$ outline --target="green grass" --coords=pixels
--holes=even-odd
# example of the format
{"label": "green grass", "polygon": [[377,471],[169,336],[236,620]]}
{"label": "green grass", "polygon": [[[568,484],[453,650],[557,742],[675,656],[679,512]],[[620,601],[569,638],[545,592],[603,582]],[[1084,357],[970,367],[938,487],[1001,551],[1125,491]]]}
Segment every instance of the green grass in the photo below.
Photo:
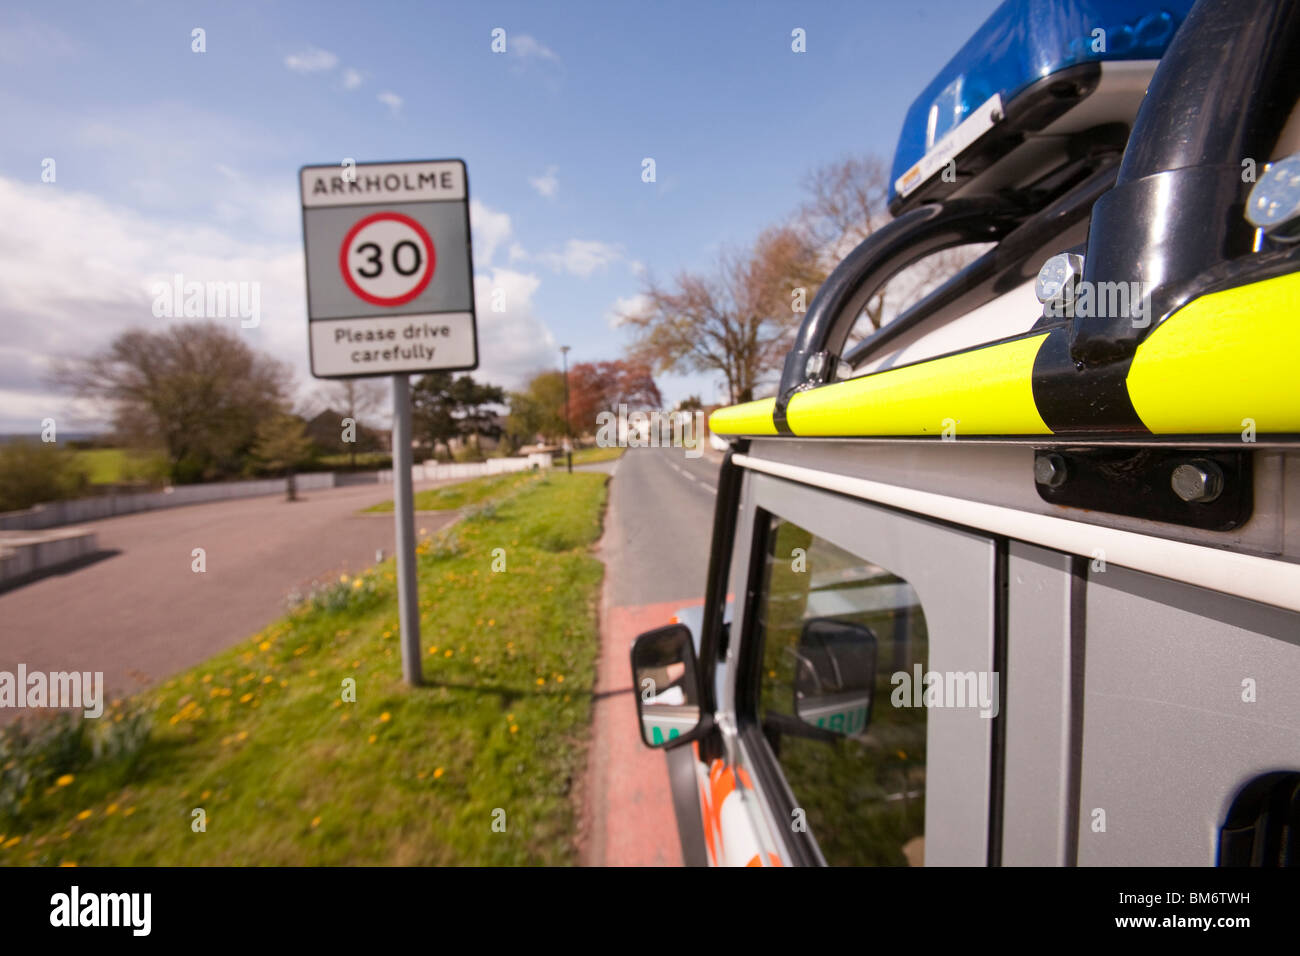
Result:
{"label": "green grass", "polygon": [[[535,472],[517,472],[507,474],[486,476],[416,493],[414,497],[414,510],[425,511],[454,510],[495,500],[512,494],[537,478]],[[364,510],[368,512],[392,512],[394,505],[389,499]]]}
{"label": "green grass", "polygon": [[[384,563],[354,579],[335,581],[311,601],[247,641],[112,711],[154,708],[154,733],[128,766],[101,761],[40,789],[17,817],[0,818],[0,865],[76,863],[80,865],[567,864],[575,862],[575,783],[583,771],[597,646],[597,602],[603,567],[589,552],[600,531],[606,494],[603,474],[525,476],[513,493],[419,547],[424,687],[410,688],[402,682],[392,562]],[[340,692],[346,678],[356,680],[356,703],[343,703]],[[196,807],[206,811],[206,832],[192,830]],[[505,832],[492,829],[498,811],[504,811]]]}
{"label": "green grass", "polygon": [[[391,455],[385,452],[358,452],[355,457],[355,463],[358,468],[386,469],[391,467]],[[320,464],[334,468],[341,468],[350,467],[353,463],[353,456],[347,452],[320,456],[317,460]]]}
{"label": "green grass", "polygon": [[86,473],[92,484],[111,484],[124,480],[127,460],[125,450],[118,448],[84,450],[76,452],[76,460]]}
{"label": "green grass", "polygon": [[[578,449],[573,452],[573,465],[594,463],[617,459],[622,455],[625,449],[620,447],[594,447]],[[562,454],[556,461],[567,461]]]}
{"label": "green grass", "polygon": [[165,459],[159,455],[152,456],[133,454],[122,448],[105,448],[75,451],[75,462],[87,473],[90,484],[116,484],[139,480],[159,480],[166,475],[167,468]]}

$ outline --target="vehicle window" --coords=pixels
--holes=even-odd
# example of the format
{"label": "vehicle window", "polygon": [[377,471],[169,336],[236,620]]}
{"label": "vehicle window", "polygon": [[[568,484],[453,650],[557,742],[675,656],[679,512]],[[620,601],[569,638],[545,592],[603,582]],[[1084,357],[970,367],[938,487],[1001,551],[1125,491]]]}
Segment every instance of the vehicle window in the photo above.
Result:
{"label": "vehicle window", "polygon": [[764,735],[783,772],[807,827],[831,865],[920,865],[923,859],[926,712],[892,675],[924,673],[928,649],[926,621],[912,586],[889,570],[823,540],[789,521],[771,518],[762,591],[755,605],[756,631],[761,643],[760,717]]}

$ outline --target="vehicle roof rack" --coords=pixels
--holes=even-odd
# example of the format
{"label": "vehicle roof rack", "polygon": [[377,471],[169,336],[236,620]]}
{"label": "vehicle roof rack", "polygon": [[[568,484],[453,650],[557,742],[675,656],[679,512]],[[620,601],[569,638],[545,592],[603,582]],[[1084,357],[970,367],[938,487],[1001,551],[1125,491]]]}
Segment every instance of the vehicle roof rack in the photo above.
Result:
{"label": "vehicle roof rack", "polygon": [[[1300,40],[1300,6],[1279,0],[1200,0],[1176,34],[1142,104],[1113,187],[1105,191],[1105,164],[1041,211],[1017,201],[1015,192],[924,203],[900,215],[850,253],[817,292],[787,357],[776,397],[716,411],[709,424],[720,435],[935,438],[953,421],[963,437],[1001,440],[1237,443],[1247,422],[1256,438],[1291,443],[1300,435],[1300,401],[1290,357],[1300,352],[1300,325],[1293,320],[1300,293],[1300,245],[1253,250],[1253,232],[1241,215],[1247,184],[1241,174],[1241,156],[1266,158],[1300,91],[1300,77],[1286,61]],[[834,382],[840,364],[859,365],[883,340],[870,338],[841,359],[848,335],[868,297],[900,269],[936,251],[967,243],[999,241],[1004,263],[1016,263],[1034,238],[1049,246],[1051,216],[1063,227],[1090,210],[1083,280],[1093,285],[1143,282],[1144,323],[1130,309],[1097,318],[1081,316],[1039,322],[1022,334],[906,365]],[[920,303],[914,321],[970,303],[996,286],[997,248]]]}

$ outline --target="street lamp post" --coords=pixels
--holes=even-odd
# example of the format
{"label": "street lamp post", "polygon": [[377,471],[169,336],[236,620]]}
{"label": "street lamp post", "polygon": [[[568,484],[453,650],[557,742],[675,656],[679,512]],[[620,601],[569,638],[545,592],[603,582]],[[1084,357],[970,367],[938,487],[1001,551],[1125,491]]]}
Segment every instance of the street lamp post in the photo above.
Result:
{"label": "street lamp post", "polygon": [[565,412],[565,442],[568,474],[572,474],[572,444],[569,405],[569,384],[567,370],[567,354],[570,349],[570,346],[561,346],[564,375]]}

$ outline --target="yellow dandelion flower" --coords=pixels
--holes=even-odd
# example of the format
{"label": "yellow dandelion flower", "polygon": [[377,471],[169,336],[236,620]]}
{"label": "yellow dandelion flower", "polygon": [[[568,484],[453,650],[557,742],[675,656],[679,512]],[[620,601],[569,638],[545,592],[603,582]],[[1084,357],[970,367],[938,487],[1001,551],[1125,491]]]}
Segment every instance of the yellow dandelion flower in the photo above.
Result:
{"label": "yellow dandelion flower", "polygon": [[315,828],[319,826],[322,818],[318,815],[313,818],[311,822],[311,827]]}
{"label": "yellow dandelion flower", "polygon": [[262,683],[264,684],[268,684],[273,682],[274,678],[268,674],[263,678]]}
{"label": "yellow dandelion flower", "polygon": [[252,699],[253,695],[251,692],[241,695],[240,702],[242,703],[246,703]]}
{"label": "yellow dandelion flower", "polygon": [[368,740],[368,742],[372,744],[377,740],[377,734],[370,734]]}
{"label": "yellow dandelion flower", "polygon": [[77,820],[82,821],[89,819],[93,814],[93,810],[87,809],[78,813],[76,817]]}
{"label": "yellow dandelion flower", "polygon": [[514,734],[518,732],[518,726],[512,724],[509,729],[510,733]]}
{"label": "yellow dandelion flower", "polygon": [[536,684],[540,686],[545,684],[545,679],[540,677],[536,680]]}
{"label": "yellow dandelion flower", "polygon": [[434,778],[437,779],[441,777],[444,773],[444,768],[439,767],[434,770]]}
{"label": "yellow dandelion flower", "polygon": [[355,590],[363,586],[363,581],[359,578],[353,580],[352,586]]}
{"label": "yellow dandelion flower", "polygon": [[202,676],[201,681],[204,683],[210,683],[213,678],[211,674],[206,674]]}
{"label": "yellow dandelion flower", "polygon": [[207,800],[211,794],[211,790],[205,790],[201,793],[200,798],[202,800]]}
{"label": "yellow dandelion flower", "polygon": [[349,576],[346,574],[341,574],[339,580],[341,583],[345,583],[349,580]]}
{"label": "yellow dandelion flower", "polygon": [[268,651],[271,647],[271,642],[265,640],[259,643],[258,647],[260,651],[264,652]]}
{"label": "yellow dandelion flower", "polygon": [[453,655],[453,651],[451,649],[447,649],[444,654],[445,658],[449,658]]}
{"label": "yellow dandelion flower", "polygon": [[105,810],[105,815],[113,815],[118,811],[119,807],[118,803],[111,803]]}
{"label": "yellow dandelion flower", "polygon": [[391,714],[388,712],[383,712],[380,716],[379,721],[385,723],[391,721]]}
{"label": "yellow dandelion flower", "polygon": [[495,620],[493,619],[489,619],[487,623],[488,627],[493,627],[495,624]]}
{"label": "yellow dandelion flower", "polygon": [[64,774],[57,779],[56,782],[57,786],[62,787],[70,785],[75,779],[74,775],[70,774]]}
{"label": "yellow dandelion flower", "polygon": [[136,807],[129,807],[122,811],[124,816],[128,816],[133,815],[136,811]]}
{"label": "yellow dandelion flower", "polygon": [[77,863],[70,861],[64,861],[59,864],[60,867],[64,867],[73,868],[77,867]]}
{"label": "yellow dandelion flower", "polygon": [[9,849],[18,845],[21,841],[21,836],[17,836],[12,838],[2,845],[4,849]]}
{"label": "yellow dandelion flower", "polygon": [[558,683],[563,683],[565,678],[561,673],[560,675],[556,675],[556,678],[555,678]]}

